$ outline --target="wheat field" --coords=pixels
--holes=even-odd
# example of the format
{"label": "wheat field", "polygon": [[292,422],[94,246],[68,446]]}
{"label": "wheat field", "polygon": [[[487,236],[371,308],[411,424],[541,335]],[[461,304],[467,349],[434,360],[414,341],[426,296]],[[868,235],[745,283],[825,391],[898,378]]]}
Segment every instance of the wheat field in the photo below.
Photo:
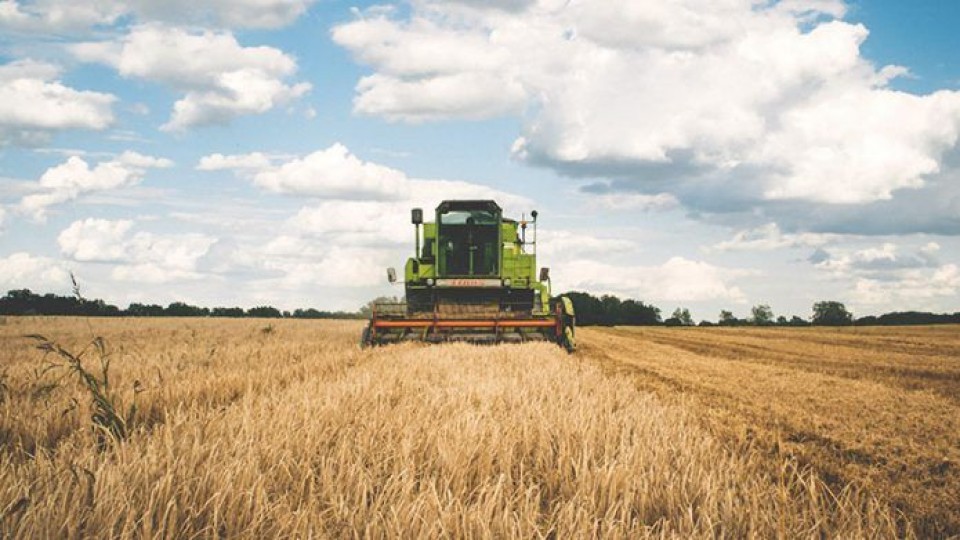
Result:
{"label": "wheat field", "polygon": [[357,347],[361,321],[183,319],[91,319],[19,317],[0,327],[0,537],[133,537],[137,538],[282,537],[350,538],[469,537],[575,538],[812,537],[882,538],[958,534],[958,386],[960,336],[956,328],[855,331],[747,329],[581,329],[582,350],[571,356],[545,343],[490,347],[410,344],[363,350]]}

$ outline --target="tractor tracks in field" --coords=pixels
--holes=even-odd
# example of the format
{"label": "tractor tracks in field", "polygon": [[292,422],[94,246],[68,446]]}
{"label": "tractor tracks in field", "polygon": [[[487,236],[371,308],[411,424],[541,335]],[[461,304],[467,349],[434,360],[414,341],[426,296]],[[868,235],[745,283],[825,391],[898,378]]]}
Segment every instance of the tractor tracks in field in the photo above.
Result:
{"label": "tractor tracks in field", "polygon": [[629,377],[639,390],[652,392],[666,402],[693,410],[707,429],[735,452],[755,452],[775,471],[789,460],[812,469],[836,491],[850,484],[865,489],[903,511],[923,536],[941,537],[960,533],[960,408],[955,397],[960,382],[948,372],[945,377],[914,377],[909,384],[896,380],[905,377],[871,373],[876,364],[872,357],[858,358],[854,348],[829,348],[834,354],[842,350],[850,359],[832,358],[820,360],[800,341],[792,343],[773,338],[765,344],[762,336],[718,334],[711,345],[709,335],[690,335],[681,329],[645,332],[618,328],[583,328],[580,357],[596,363],[610,375]]}
{"label": "tractor tracks in field", "polygon": [[[938,347],[934,344],[915,344],[898,347],[890,345],[897,339],[876,337],[876,342],[861,336],[833,336],[819,337],[808,332],[786,338],[775,330],[768,336],[749,330],[731,335],[727,333],[707,334],[657,330],[639,333],[645,339],[661,345],[682,349],[701,356],[773,366],[795,368],[809,372],[836,376],[854,380],[865,379],[908,390],[930,390],[960,405],[960,352],[955,353],[954,347]],[[632,335],[635,331],[631,329],[624,332]]]}

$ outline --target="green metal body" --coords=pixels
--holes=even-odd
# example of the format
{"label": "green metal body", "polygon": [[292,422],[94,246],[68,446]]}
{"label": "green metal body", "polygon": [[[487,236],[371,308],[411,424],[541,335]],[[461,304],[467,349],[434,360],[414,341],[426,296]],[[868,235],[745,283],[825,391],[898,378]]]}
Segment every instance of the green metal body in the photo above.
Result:
{"label": "green metal body", "polygon": [[550,289],[549,284],[537,280],[535,244],[525,241],[527,222],[504,218],[500,207],[493,201],[444,201],[437,207],[434,221],[424,223],[416,241],[420,251],[406,262],[404,276],[407,299],[417,311],[440,302],[481,303],[499,300],[512,309],[525,308],[534,313],[549,313]]}

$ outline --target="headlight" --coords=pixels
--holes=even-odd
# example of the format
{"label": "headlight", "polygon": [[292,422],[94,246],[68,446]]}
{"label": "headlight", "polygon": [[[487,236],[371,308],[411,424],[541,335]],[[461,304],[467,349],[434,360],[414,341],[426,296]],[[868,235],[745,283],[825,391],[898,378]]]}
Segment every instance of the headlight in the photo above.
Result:
{"label": "headlight", "polygon": [[426,280],[426,284],[429,286],[433,286],[435,282],[434,283],[434,279],[430,278],[427,278]]}
{"label": "headlight", "polygon": [[505,278],[503,281],[503,285],[506,287],[510,287],[511,285],[511,281],[509,278]]}

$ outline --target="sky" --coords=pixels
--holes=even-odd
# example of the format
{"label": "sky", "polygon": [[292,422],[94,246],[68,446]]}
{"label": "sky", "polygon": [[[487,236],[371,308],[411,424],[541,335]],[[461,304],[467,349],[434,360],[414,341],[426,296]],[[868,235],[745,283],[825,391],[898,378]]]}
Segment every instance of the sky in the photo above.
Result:
{"label": "sky", "polygon": [[813,302],[837,299],[859,316],[898,310],[960,311],[960,32],[960,4],[951,1],[723,0],[417,0],[387,4],[327,0],[35,0],[0,0],[0,288],[69,294],[71,271],[86,295],[125,307],[130,302],[355,310],[374,297],[404,292],[386,281],[386,267],[401,267],[414,250],[410,208],[433,209],[442,199],[493,198],[514,218],[538,209],[538,263],[551,268],[553,291],[580,290],[652,302],[666,313],[689,307],[695,319],[716,320],[721,309],[745,318],[753,305],[768,304],[776,315],[810,317]]}

